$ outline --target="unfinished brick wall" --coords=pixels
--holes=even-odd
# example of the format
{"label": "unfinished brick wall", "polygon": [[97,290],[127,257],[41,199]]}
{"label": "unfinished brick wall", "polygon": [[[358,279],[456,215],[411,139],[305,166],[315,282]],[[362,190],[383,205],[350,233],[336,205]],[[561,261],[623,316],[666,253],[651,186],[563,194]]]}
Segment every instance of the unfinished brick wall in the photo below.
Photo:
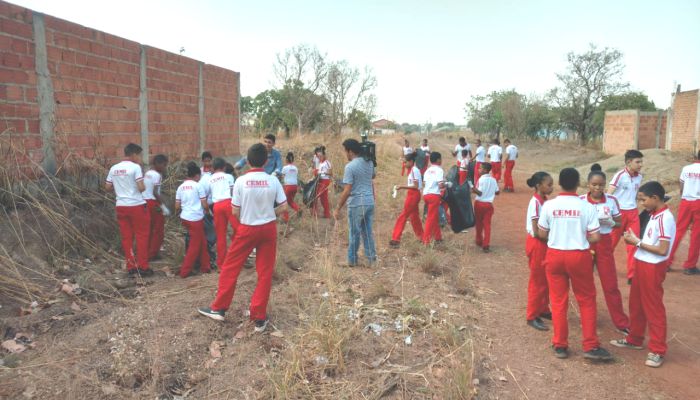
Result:
{"label": "unfinished brick wall", "polygon": [[622,111],[609,111],[605,113],[603,140],[603,151],[608,154],[612,155],[623,154],[626,150],[636,148],[637,144],[636,136],[638,124],[638,112],[635,110],[624,110]]}
{"label": "unfinished brick wall", "polygon": [[[43,163],[49,153],[55,155],[57,168],[70,157],[94,158],[107,164],[121,157],[123,146],[129,142],[140,143],[149,153],[145,157],[161,152],[179,158],[197,158],[202,149],[212,150],[216,155],[234,156],[238,154],[239,117],[238,112],[240,75],[236,72],[205,64],[195,60],[148,46],[4,2],[0,1],[0,115],[2,121],[3,147],[10,142],[24,149],[19,164]],[[46,66],[47,73],[41,75],[42,65]]]}
{"label": "unfinished brick wall", "polygon": [[700,126],[698,119],[699,107],[698,100],[700,89],[690,91],[678,92],[674,94],[669,127],[670,134],[665,147],[670,150],[692,153],[697,152],[700,133]]}
{"label": "unfinished brick wall", "polygon": [[664,148],[666,140],[666,114],[665,110],[660,112],[639,112],[638,127],[638,149],[645,149]]}

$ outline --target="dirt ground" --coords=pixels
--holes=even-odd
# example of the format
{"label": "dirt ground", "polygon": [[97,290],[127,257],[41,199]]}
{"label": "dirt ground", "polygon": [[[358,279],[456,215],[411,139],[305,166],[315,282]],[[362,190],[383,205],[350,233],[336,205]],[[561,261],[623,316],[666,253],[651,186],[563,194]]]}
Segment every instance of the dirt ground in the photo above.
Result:
{"label": "dirt ground", "polygon": [[[669,352],[665,366],[656,370],[642,365],[647,352],[612,349],[617,361],[601,365],[583,362],[576,306],[570,307],[571,359],[556,360],[549,349],[550,333],[537,332],[524,323],[528,270],[524,250],[524,213],[531,194],[522,182],[535,169],[554,171],[564,166],[584,166],[604,158],[600,152],[557,144],[541,145],[523,144],[516,168],[516,193],[503,193],[497,200],[491,253],[485,256],[473,244],[473,231],[461,234],[445,233],[445,243],[427,250],[415,240],[407,226],[400,250],[388,249],[390,233],[403,200],[389,198],[390,186],[405,180],[399,176],[401,137],[377,138],[380,165],[376,182],[378,200],[375,233],[379,257],[378,267],[341,268],[348,239],[346,221],[313,220],[307,216],[292,222],[286,238],[280,238],[278,259],[269,310],[273,328],[261,336],[253,334],[244,312],[255,283],[254,269],[244,269],[226,322],[219,323],[197,316],[195,308],[209,304],[216,289],[217,274],[200,275],[184,280],[172,276],[181,260],[182,236],[176,220],[169,223],[165,260],[154,264],[157,275],[135,285],[120,278],[117,264],[111,258],[95,256],[88,265],[80,260],[71,269],[96,272],[117,291],[100,290],[108,295],[90,295],[92,279],[80,279],[88,294],[47,293],[41,300],[47,307],[20,317],[18,307],[31,307],[2,298],[1,327],[6,339],[24,331],[34,346],[16,355],[2,351],[0,398],[51,398],[266,399],[270,398],[395,399],[560,399],[565,397],[588,399],[688,399],[698,397],[693,378],[700,373],[700,302],[697,279],[673,272],[667,276],[665,300],[669,319]],[[599,296],[599,332],[602,342],[617,338],[604,305]],[[300,153],[313,147],[315,139],[280,140],[278,147]],[[329,140],[330,159],[339,175],[345,163],[336,140]],[[446,155],[456,138],[432,137],[430,146]],[[624,279],[622,247],[617,253],[619,284],[626,299],[629,289]],[[76,276],[65,270],[60,278]],[[299,163],[303,176],[307,164]],[[683,243],[679,255],[688,249]]]}

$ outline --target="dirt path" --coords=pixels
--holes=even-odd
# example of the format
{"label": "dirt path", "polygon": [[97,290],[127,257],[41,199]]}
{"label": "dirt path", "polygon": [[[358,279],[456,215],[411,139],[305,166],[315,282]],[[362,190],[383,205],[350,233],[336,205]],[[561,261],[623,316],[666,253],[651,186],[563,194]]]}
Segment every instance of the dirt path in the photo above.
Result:
{"label": "dirt path", "polygon": [[[541,333],[525,325],[526,292],[528,277],[527,260],[524,253],[525,234],[523,224],[525,209],[532,192],[521,183],[544,161],[539,157],[535,161],[526,149],[518,161],[516,169],[516,193],[503,193],[496,201],[492,245],[493,252],[486,257],[479,257],[480,265],[473,275],[483,301],[483,313],[479,319],[481,329],[476,331],[484,345],[480,350],[482,358],[476,376],[480,379],[479,398],[502,398],[560,399],[564,398],[617,399],[625,398],[646,399],[682,399],[699,398],[695,381],[700,369],[700,299],[697,295],[699,281],[676,272],[668,275],[665,285],[665,296],[669,325],[669,350],[665,366],[657,370],[643,366],[647,351],[635,351],[612,348],[607,342],[620,336],[615,331],[602,298],[598,279],[598,330],[601,341],[616,357],[616,362],[605,365],[594,365],[582,359],[580,328],[577,307],[571,306],[569,314],[572,356],[567,360],[557,360],[552,354],[550,348],[551,332]],[[619,284],[624,297],[626,311],[629,288],[624,277],[624,252],[621,245],[616,254]],[[468,240],[469,253],[478,255],[471,233]],[[447,150],[447,144],[440,143],[439,150]]]}

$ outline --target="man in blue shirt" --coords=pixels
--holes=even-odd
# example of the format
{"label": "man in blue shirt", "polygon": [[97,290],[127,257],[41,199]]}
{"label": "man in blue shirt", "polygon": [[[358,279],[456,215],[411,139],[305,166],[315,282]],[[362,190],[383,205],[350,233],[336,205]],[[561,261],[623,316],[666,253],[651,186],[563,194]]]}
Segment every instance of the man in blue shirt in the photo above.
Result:
{"label": "man in blue shirt", "polygon": [[[282,161],[281,154],[274,148],[276,139],[275,135],[271,134],[267,134],[263,139],[263,143],[267,150],[267,161],[263,168],[266,173],[276,176],[281,175],[282,166]],[[247,163],[247,158],[243,156],[234,166],[235,169],[238,173]]]}
{"label": "man in blue shirt", "polygon": [[345,167],[343,179],[344,189],[340,197],[337,208],[334,212],[334,218],[339,219],[341,210],[347,200],[349,233],[348,266],[354,266],[358,264],[357,255],[361,241],[370,266],[375,264],[377,259],[373,231],[373,223],[375,199],[372,181],[375,175],[373,162],[364,159],[361,155],[362,149],[360,143],[354,139],[347,139],[342,144],[345,150],[347,158],[350,162]]}

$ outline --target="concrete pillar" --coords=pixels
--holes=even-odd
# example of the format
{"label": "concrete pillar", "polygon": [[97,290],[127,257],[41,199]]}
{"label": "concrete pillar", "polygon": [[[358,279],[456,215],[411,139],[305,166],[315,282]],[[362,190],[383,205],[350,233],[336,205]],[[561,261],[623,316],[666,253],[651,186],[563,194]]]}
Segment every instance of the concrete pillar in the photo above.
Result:
{"label": "concrete pillar", "polygon": [[639,134],[640,116],[640,112],[637,108],[637,110],[635,110],[635,115],[634,136],[634,147],[635,149],[639,149]]}
{"label": "concrete pillar", "polygon": [[150,155],[149,144],[149,132],[148,125],[149,121],[148,112],[148,98],[147,75],[147,46],[143,45],[140,45],[140,81],[139,104],[140,123],[141,145],[143,149],[142,158],[144,164],[148,164]]}
{"label": "concrete pillar", "polygon": [[700,88],[696,92],[697,109],[696,110],[696,123],[694,137],[693,152],[693,156],[697,155],[700,145]]}
{"label": "concrete pillar", "polygon": [[659,110],[657,113],[657,125],[655,135],[655,147],[656,149],[660,149],[660,135],[662,123],[662,119],[664,114],[664,110]]}
{"label": "concrete pillar", "polygon": [[33,12],[33,33],[35,48],[35,70],[37,77],[37,86],[39,113],[39,128],[42,140],[42,149],[43,155],[42,166],[46,174],[55,175],[57,169],[56,158],[53,145],[54,139],[54,113],[55,105],[54,92],[50,73],[48,67],[48,60],[46,42],[44,15],[37,12]]}
{"label": "concrete pillar", "polygon": [[200,154],[205,151],[206,141],[205,123],[206,121],[205,114],[204,91],[203,66],[204,64],[200,62],[198,68],[198,85],[199,89],[198,100],[199,131],[200,145]]}

